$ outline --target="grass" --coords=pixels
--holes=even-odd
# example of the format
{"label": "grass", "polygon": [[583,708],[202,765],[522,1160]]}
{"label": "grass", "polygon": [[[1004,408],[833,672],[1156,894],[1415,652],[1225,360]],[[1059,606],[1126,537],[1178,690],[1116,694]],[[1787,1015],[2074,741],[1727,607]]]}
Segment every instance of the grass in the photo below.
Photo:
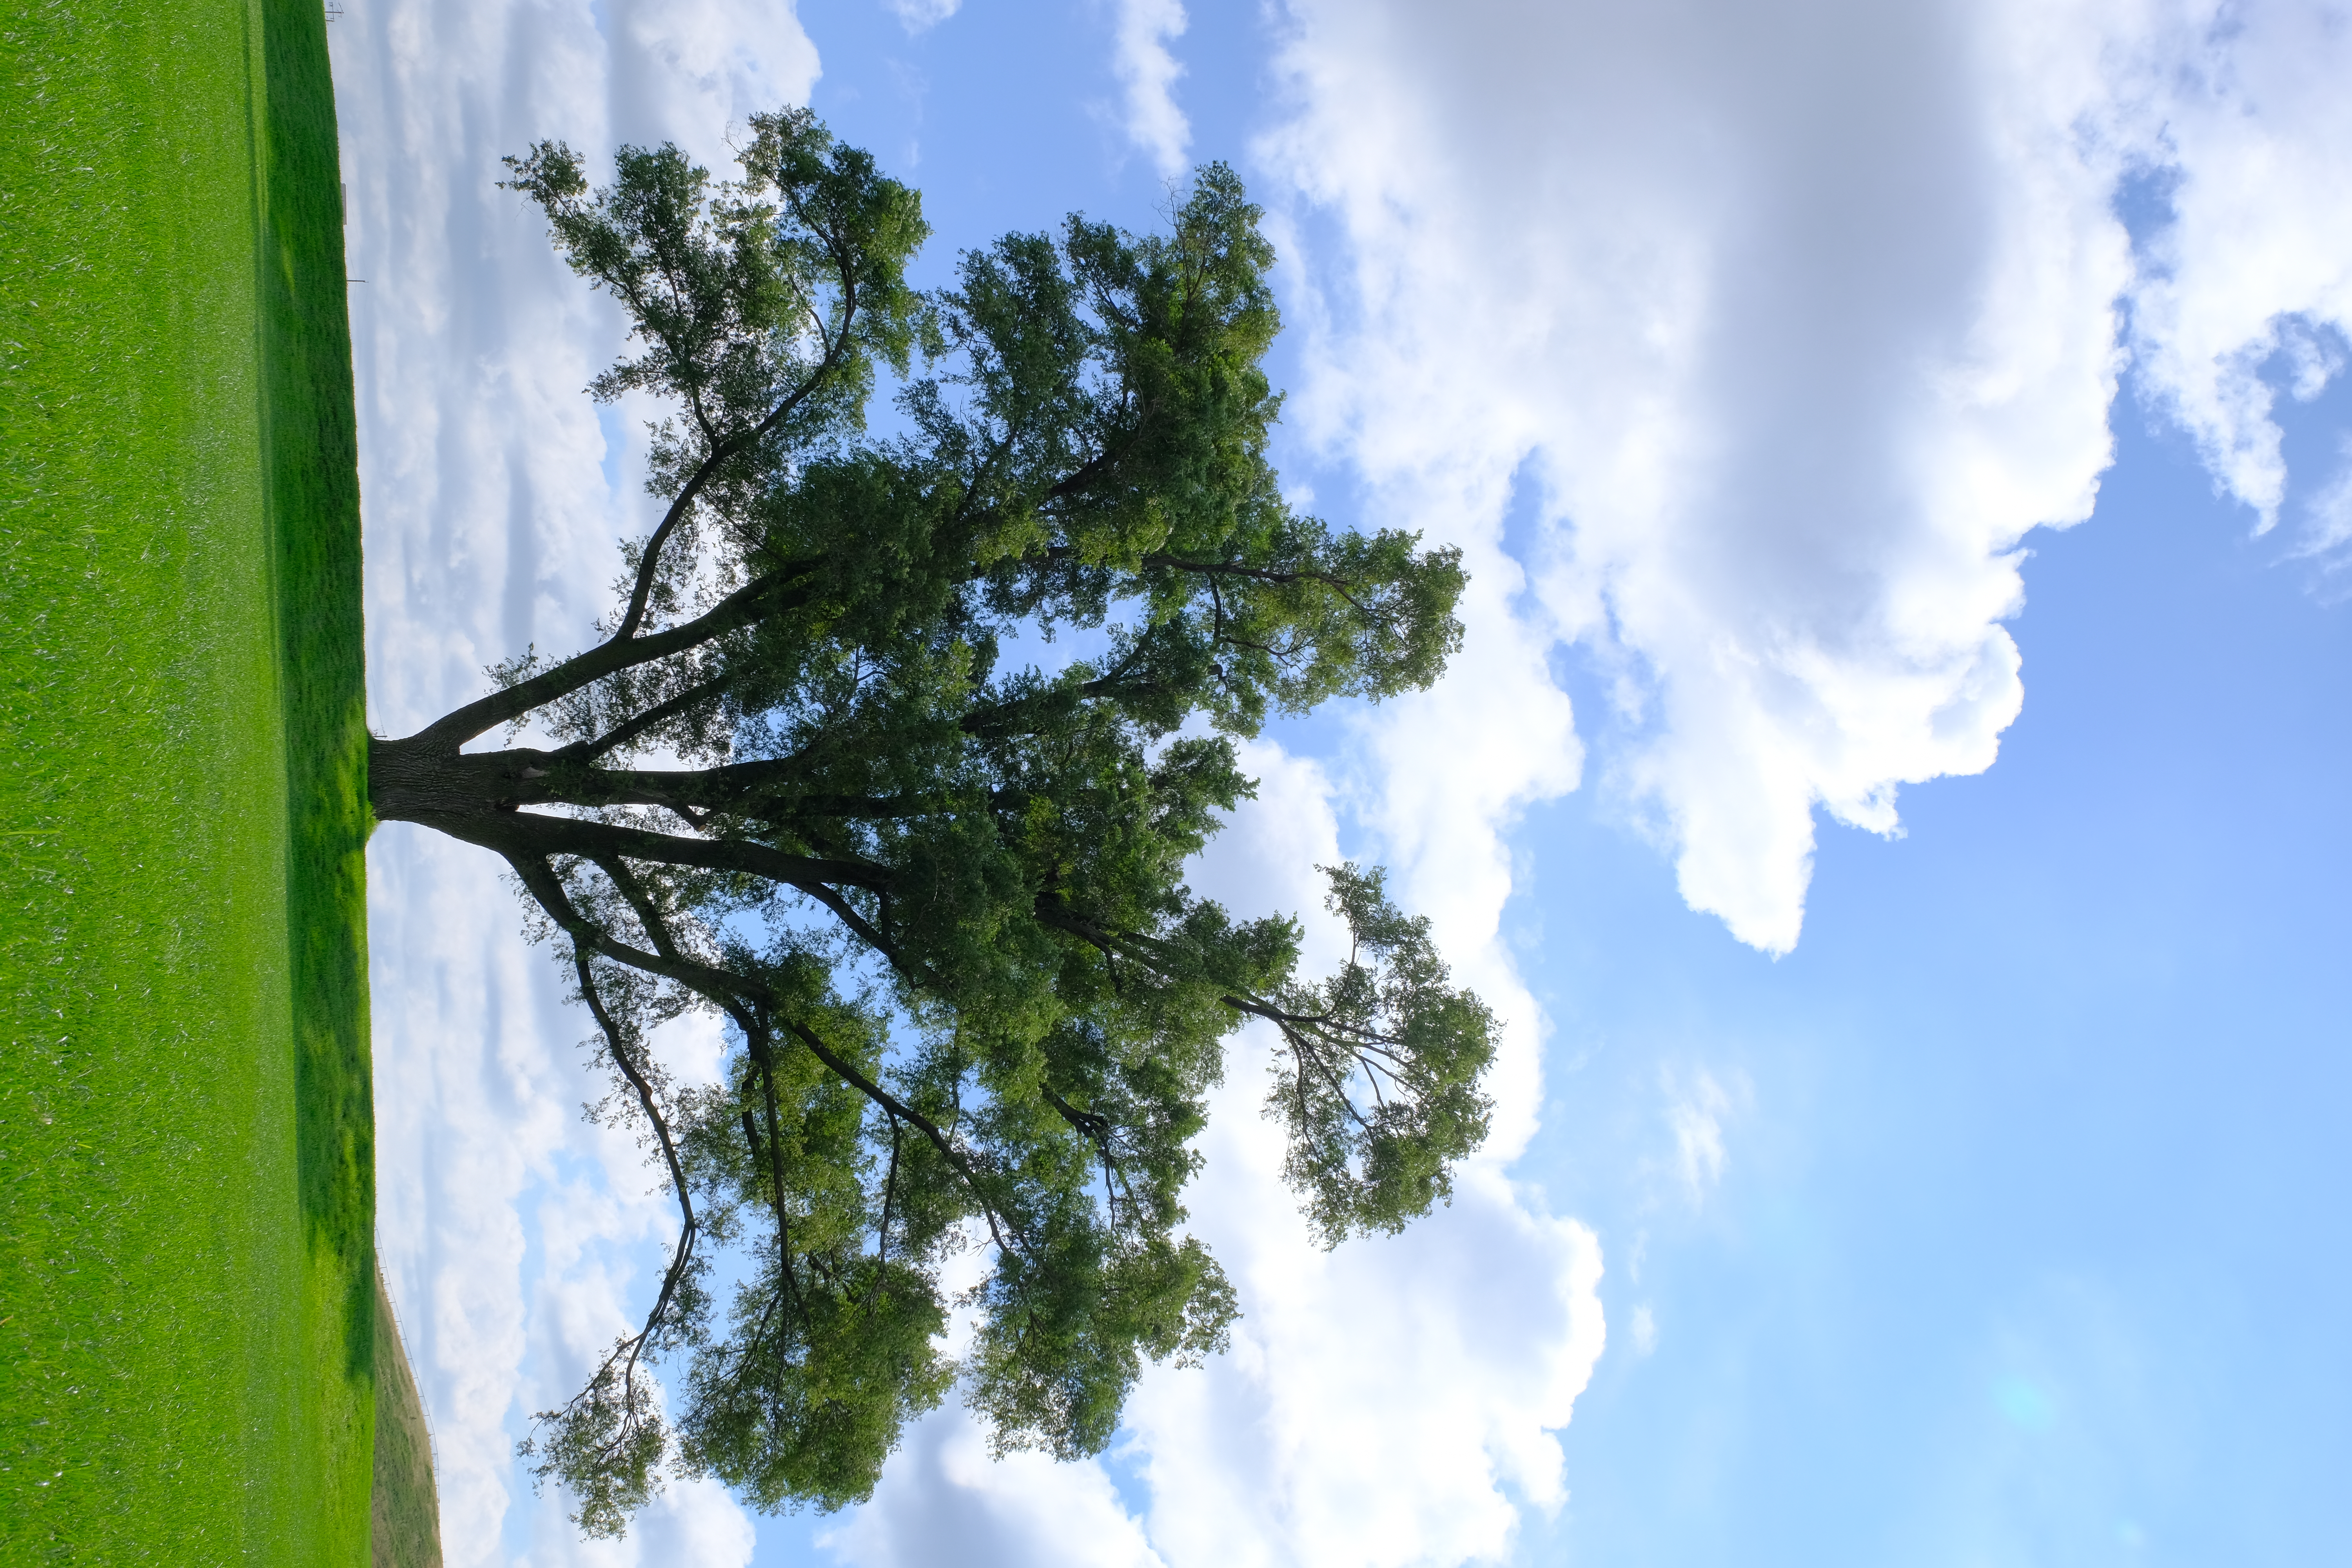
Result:
{"label": "grass", "polygon": [[422,1405],[397,1329],[397,1321],[379,1272],[374,1337],[378,1400],[374,1441],[373,1513],[373,1568],[441,1568],[436,1496],[433,1482],[431,1441]]}
{"label": "grass", "polygon": [[365,827],[356,479],[331,90],[317,0],[28,0],[0,22],[0,1562],[352,1563],[367,1559],[374,1408],[373,1202],[361,857]]}

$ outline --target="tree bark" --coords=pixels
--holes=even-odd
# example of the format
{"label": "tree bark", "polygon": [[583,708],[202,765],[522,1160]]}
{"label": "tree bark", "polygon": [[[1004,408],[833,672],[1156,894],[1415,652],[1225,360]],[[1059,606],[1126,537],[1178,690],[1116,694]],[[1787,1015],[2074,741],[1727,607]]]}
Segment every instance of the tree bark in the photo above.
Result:
{"label": "tree bark", "polygon": [[379,821],[408,821],[444,829],[447,819],[512,813],[528,795],[527,781],[543,775],[547,754],[531,749],[466,754],[455,744],[428,738],[430,731],[403,739],[369,738],[369,785],[372,805]]}
{"label": "tree bark", "polygon": [[[370,738],[370,800],[377,820],[413,822],[510,858],[612,855],[640,860],[744,873],[798,889],[828,902],[853,930],[868,934],[854,911],[839,902],[836,887],[887,888],[891,881],[887,868],[860,860],[819,858],[783,852],[758,840],[681,837],[586,818],[520,810],[525,805],[605,805],[609,791],[567,800],[541,781],[572,777],[560,755],[531,748],[466,754],[427,731],[404,739]],[[877,951],[888,949],[875,934]]]}

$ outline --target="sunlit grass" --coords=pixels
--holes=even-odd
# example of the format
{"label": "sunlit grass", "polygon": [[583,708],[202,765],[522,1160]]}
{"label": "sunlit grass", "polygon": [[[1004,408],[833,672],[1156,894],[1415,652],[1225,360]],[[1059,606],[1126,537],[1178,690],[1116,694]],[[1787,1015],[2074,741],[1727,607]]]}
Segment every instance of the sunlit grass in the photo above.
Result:
{"label": "sunlit grass", "polygon": [[318,5],[31,0],[0,26],[0,1561],[360,1563],[366,1557],[373,1405],[372,1173],[361,884],[364,812],[356,487],[332,104]]}

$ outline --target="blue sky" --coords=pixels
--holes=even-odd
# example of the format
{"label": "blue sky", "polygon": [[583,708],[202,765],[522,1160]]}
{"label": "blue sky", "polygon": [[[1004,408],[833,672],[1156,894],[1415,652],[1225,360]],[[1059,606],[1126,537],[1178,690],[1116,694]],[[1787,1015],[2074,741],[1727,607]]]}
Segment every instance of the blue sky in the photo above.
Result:
{"label": "blue sky", "polygon": [[2352,522],[2344,327],[2352,320],[2352,24],[2323,5],[1285,5],[1171,0],[471,5],[387,0],[337,25],[355,274],[390,281],[356,303],[376,725],[397,731],[467,696],[489,658],[584,635],[621,532],[639,525],[632,428],[575,394],[618,340],[496,177],[495,155],[549,133],[591,147],[669,136],[714,159],[730,115],[803,100],[925,192],[934,277],[959,248],[1078,209],[1142,227],[1190,162],[1228,158],[1260,194],[1285,256],[1281,468],[1304,504],[1343,524],[1412,526],[1464,545],[1480,584],[1455,675],[1431,697],[1276,728],[1255,757],[1266,784],[1199,879],[1231,902],[1298,907],[1331,850],[1383,858],[1512,1026],[1495,1155],[1419,1233],[1320,1258],[1280,1208],[1244,1080],[1212,1134],[1195,1219],[1244,1285],[1244,1342],[1224,1365],[1146,1378],[1120,1446],[1096,1466],[989,1465],[955,1412],[924,1424],[863,1510],[754,1523],[711,1487],[676,1488],[624,1547],[583,1548],[505,1458],[523,1423],[648,1289],[665,1218],[629,1148],[577,1123],[579,1034],[486,867],[389,829],[372,849],[385,1253],[435,1414],[453,1562],[1009,1563],[2329,1563],[2352,1552],[2333,1488],[2348,1460],[2345,964],[2352,631],[2336,572]]}

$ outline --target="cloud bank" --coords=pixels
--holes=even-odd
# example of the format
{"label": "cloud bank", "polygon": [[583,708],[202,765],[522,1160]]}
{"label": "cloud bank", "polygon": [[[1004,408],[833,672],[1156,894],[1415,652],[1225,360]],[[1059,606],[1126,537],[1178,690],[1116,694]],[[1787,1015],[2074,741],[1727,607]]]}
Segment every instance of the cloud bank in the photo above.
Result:
{"label": "cloud bank", "polygon": [[[534,642],[550,650],[580,644],[615,571],[614,540],[646,526],[626,417],[603,422],[580,389],[620,348],[620,318],[564,269],[520,196],[495,188],[499,156],[555,135],[602,156],[617,142],[674,140],[722,168],[724,126],[757,107],[805,99],[816,57],[786,5],[752,0],[525,5],[392,0],[351,12],[331,31],[348,200],[353,338],[365,526],[370,724],[380,733],[404,733],[484,689],[483,666]],[[560,999],[552,966],[521,942],[517,907],[487,855],[397,825],[371,842],[369,869],[381,1247],[436,1429],[445,1546],[450,1563],[675,1561],[740,1565],[751,1552],[749,1520],[717,1489],[684,1489],[663,1500],[630,1543],[593,1552],[577,1545],[554,1498],[527,1503],[511,1455],[530,1415],[570,1390],[635,1306],[670,1224],[635,1150],[580,1123],[578,1107],[595,1095],[573,1044],[587,1031]]]}
{"label": "cloud bank", "polygon": [[[2324,6],[1971,4],[1471,4],[1437,10],[1397,1],[1294,0],[1279,58],[1293,101],[1259,155],[1288,195],[1295,289],[1311,300],[1317,343],[1293,418],[1381,487],[1454,498],[1448,532],[1498,534],[1515,475],[1538,510],[1534,616],[1588,653],[1607,684],[1605,782],[1673,854],[1685,898],[1769,953],[1798,941],[1820,806],[1834,821],[1894,835],[1900,785],[1986,769],[2023,699],[2017,649],[2002,623],[2021,608],[2021,542],[2031,529],[2087,517],[2111,450],[2107,421],[2125,360],[2122,302],[2145,383],[2194,435],[2222,485],[2271,520],[2284,485],[2263,362],[2284,351],[2308,391],[2329,371],[2313,328],[2347,319],[2346,26]],[[2176,218],[2138,261],[2115,205],[2126,176],[2171,181]]]}
{"label": "cloud bank", "polygon": [[2004,74],[1978,16],[1999,7],[1660,5],[1328,5],[1301,0],[1281,56],[1296,110],[1261,150],[1300,212],[1301,290],[1317,296],[1321,324],[1298,416],[1378,483],[1467,497],[1463,531],[1498,532],[1514,474],[1532,490],[1549,531],[1533,558],[1538,616],[1552,635],[1583,644],[1614,677],[1613,783],[1673,847],[1685,896],[1768,952],[1797,940],[1819,804],[1839,820],[1890,833],[1899,784],[1986,767],[2021,699],[2016,649],[1999,622],[2020,604],[2015,545],[2031,526],[2086,516],[2109,451],[2105,416],[2117,374],[2112,301],[2130,279],[2127,241],[2105,205],[2105,172],[2068,141],[2090,82]]}

